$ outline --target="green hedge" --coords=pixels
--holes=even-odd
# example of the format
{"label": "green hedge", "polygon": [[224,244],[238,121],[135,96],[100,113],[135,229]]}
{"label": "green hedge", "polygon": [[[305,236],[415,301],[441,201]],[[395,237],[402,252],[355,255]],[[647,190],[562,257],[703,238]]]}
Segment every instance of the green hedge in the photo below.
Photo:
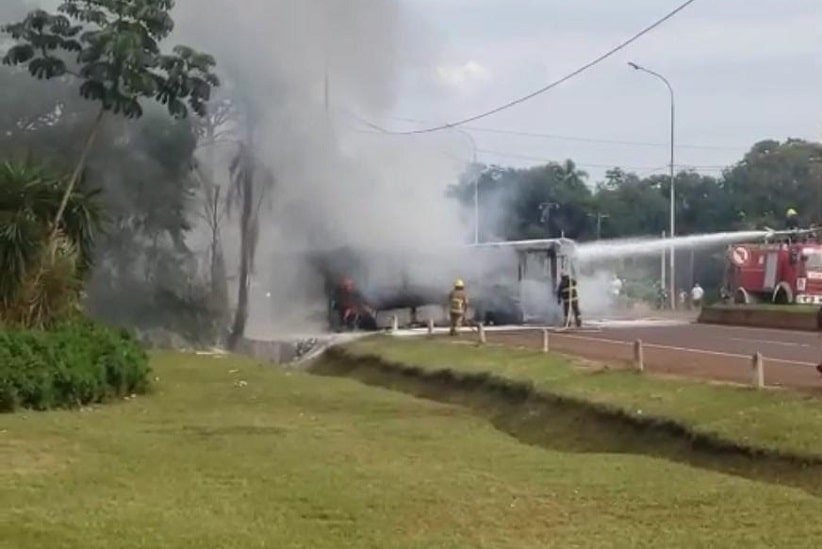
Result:
{"label": "green hedge", "polygon": [[149,386],[150,369],[147,355],[135,338],[125,331],[109,328],[87,321],[73,321],[48,331],[24,330],[0,330],[0,412],[9,412],[21,408],[40,410],[75,407],[104,401],[114,397],[145,392]]}

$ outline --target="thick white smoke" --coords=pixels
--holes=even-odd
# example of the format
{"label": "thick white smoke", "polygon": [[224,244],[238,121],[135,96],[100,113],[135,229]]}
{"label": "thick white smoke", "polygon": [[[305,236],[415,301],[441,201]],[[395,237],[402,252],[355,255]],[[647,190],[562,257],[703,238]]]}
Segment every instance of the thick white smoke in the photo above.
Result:
{"label": "thick white smoke", "polygon": [[[421,139],[383,135],[363,124],[360,118],[377,119],[395,103],[402,79],[418,67],[433,66],[433,40],[414,15],[395,0],[180,0],[174,14],[178,27],[172,42],[182,41],[215,56],[226,85],[223,92],[242,100],[252,120],[241,132],[253,131],[254,148],[276,177],[270,210],[263,208],[249,332],[307,328],[295,324],[321,309],[318,281],[309,277],[311,271],[288,251],[330,249],[340,245],[391,252],[410,257],[422,250],[461,242],[469,231],[445,197],[446,187],[454,182],[465,164],[452,156],[460,137],[446,134]],[[419,275],[444,284],[452,271],[436,263],[414,266]],[[237,251],[236,236],[225,235],[229,269],[236,271]],[[227,174],[224,161],[214,168],[218,181]],[[397,277],[397,271],[385,270],[385,279]]]}

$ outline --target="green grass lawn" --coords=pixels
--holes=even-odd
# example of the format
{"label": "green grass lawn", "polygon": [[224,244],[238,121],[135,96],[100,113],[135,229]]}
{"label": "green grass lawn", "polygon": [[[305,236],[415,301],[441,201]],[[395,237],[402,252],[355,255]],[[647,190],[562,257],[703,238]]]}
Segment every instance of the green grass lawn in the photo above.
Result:
{"label": "green grass lawn", "polygon": [[[0,416],[0,549],[210,548],[482,548],[547,547],[572,548],[817,547],[822,530],[822,501],[804,491],[706,471],[664,460],[621,453],[562,452],[523,445],[462,408],[422,400],[346,380],[283,372],[245,359],[162,354],[153,361],[158,380],[154,394],[84,412],[25,413]],[[447,353],[449,349],[429,346],[425,352],[400,345],[395,354]]]}
{"label": "green grass lawn", "polygon": [[744,445],[796,454],[822,457],[822,400],[816,397],[775,390],[757,391],[747,388],[710,384],[689,380],[655,378],[621,370],[600,371],[576,367],[570,359],[541,352],[493,346],[479,348],[473,345],[421,339],[407,340],[382,336],[358,341],[346,347],[350,352],[377,355],[389,360],[431,369],[447,368],[460,372],[488,371],[509,379],[533,382],[537,389],[556,395],[578,398],[613,407],[635,414],[672,420],[685,425],[694,431]]}

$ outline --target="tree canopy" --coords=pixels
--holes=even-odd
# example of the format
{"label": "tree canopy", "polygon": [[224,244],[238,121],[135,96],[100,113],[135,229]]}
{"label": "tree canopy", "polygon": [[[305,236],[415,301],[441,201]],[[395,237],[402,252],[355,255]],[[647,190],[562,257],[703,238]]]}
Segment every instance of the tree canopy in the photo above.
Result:
{"label": "tree canopy", "polygon": [[[658,235],[668,229],[670,180],[668,175],[639,176],[616,167],[607,172],[604,180],[595,183],[570,160],[535,167],[520,169],[483,165],[478,179],[481,231],[484,239],[498,238],[511,239],[566,236],[581,240],[596,238],[599,223],[602,238]],[[822,224],[822,144],[795,139],[782,142],[769,140],[756,143],[742,159],[716,176],[700,174],[692,171],[680,171],[675,175],[677,234],[684,235],[758,227],[780,227],[788,207],[797,209],[804,225]],[[468,209],[473,208],[473,176],[465,175],[448,193]]]}

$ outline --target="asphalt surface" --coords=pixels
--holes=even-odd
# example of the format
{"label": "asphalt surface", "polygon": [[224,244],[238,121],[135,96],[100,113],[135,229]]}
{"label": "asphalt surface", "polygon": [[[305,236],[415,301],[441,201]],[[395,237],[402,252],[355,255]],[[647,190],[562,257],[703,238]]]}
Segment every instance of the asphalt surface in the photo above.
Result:
{"label": "asphalt surface", "polygon": [[687,324],[676,326],[663,326],[603,328],[601,332],[585,333],[578,335],[613,341],[632,342],[638,339],[649,345],[656,345],[684,351],[701,351],[707,353],[725,354],[733,356],[749,357],[758,351],[769,359],[811,366],[818,364],[822,358],[822,340],[814,333],[701,324]]}
{"label": "asphalt surface", "polygon": [[[627,322],[623,324],[591,326],[578,331],[550,332],[549,343],[551,350],[594,360],[612,363],[630,363],[633,359],[633,345],[636,340],[643,341],[646,370],[652,373],[669,374],[740,383],[750,383],[752,379],[751,357],[759,351],[765,359],[765,380],[767,385],[818,390],[822,387],[822,378],[814,367],[822,361],[822,343],[817,334],[805,332],[696,324],[658,325]],[[488,342],[535,348],[542,348],[542,330],[488,333]]]}

